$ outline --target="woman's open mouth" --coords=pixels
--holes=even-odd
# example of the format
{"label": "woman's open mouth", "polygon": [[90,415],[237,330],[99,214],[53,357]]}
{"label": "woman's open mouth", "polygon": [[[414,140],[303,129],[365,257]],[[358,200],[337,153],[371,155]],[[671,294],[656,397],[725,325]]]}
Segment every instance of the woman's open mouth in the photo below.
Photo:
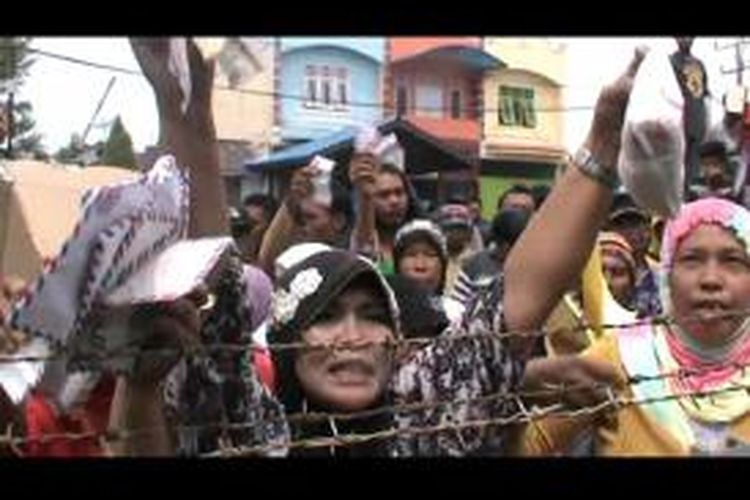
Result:
{"label": "woman's open mouth", "polygon": [[347,384],[347,383],[358,384],[370,379],[374,376],[375,372],[374,368],[372,364],[360,359],[348,359],[350,360],[333,361],[327,368],[327,373],[334,378],[337,382]]}
{"label": "woman's open mouth", "polygon": [[711,300],[707,300],[705,301],[701,301],[694,303],[692,310],[693,314],[698,318],[706,320],[723,319],[727,317],[729,309],[725,304],[719,301]]}

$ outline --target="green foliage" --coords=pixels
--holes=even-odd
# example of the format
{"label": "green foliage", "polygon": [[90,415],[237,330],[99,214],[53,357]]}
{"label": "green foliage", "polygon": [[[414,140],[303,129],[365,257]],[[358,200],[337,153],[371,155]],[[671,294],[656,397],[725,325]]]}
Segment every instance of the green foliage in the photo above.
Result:
{"label": "green foliage", "polygon": [[22,84],[24,79],[28,74],[29,68],[33,64],[34,60],[30,58],[29,50],[30,37],[0,37],[0,82],[6,82],[16,78],[18,85]]}
{"label": "green foliage", "polygon": [[134,170],[138,170],[138,166],[132,144],[132,140],[129,134],[125,128],[119,116],[118,116],[113,124],[107,141],[105,145],[101,163],[105,165],[119,166],[129,168]]}
{"label": "green foliage", "polygon": [[[34,60],[30,57],[29,46],[31,38],[27,37],[0,37],[0,94],[4,103],[2,112],[6,112],[11,91],[15,92],[23,83]],[[14,94],[13,109],[13,133],[12,148],[14,157],[32,157],[36,159],[46,159],[47,155],[42,147],[40,134],[34,132],[35,122],[32,116],[32,107],[29,101],[18,101]]]}
{"label": "green foliage", "polygon": [[84,151],[81,142],[81,137],[77,134],[73,134],[68,145],[61,148],[54,154],[54,158],[60,163],[67,164],[81,164],[82,162],[81,157]]}

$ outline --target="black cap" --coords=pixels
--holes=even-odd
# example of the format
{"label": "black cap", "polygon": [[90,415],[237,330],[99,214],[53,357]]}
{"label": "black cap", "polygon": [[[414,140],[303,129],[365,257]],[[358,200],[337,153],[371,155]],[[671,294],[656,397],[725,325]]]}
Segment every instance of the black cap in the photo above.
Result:
{"label": "black cap", "polygon": [[639,207],[628,193],[623,192],[615,194],[613,200],[608,219],[610,223],[619,220],[626,218],[637,219],[647,222],[649,221],[649,216]]}
{"label": "black cap", "polygon": [[700,157],[713,156],[718,156],[726,159],[727,153],[727,149],[725,144],[722,141],[714,140],[711,141],[707,141],[702,143],[699,148],[699,153]]}
{"label": "black cap", "polygon": [[273,335],[281,341],[299,341],[301,332],[311,326],[332,300],[357,278],[364,276],[370,276],[386,298],[389,306],[394,335],[399,336],[399,316],[398,307],[392,290],[383,277],[370,261],[351,252],[336,249],[332,249],[316,253],[291,267],[278,278],[274,291],[273,310]]}

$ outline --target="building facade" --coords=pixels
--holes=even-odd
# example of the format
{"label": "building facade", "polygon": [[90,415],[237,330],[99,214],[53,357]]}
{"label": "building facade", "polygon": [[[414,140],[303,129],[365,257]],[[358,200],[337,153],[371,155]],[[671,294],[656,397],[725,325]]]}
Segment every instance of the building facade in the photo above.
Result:
{"label": "building facade", "polygon": [[230,203],[237,205],[244,196],[255,191],[262,191],[266,188],[264,178],[244,175],[242,166],[247,159],[268,153],[273,148],[274,98],[275,66],[276,62],[274,38],[242,37],[200,38],[195,39],[204,54],[216,57],[216,63],[212,107],[218,140],[221,169]]}
{"label": "building facade", "polygon": [[484,50],[502,59],[508,66],[487,72],[483,84],[484,106],[481,148],[482,164],[481,169],[483,208],[486,216],[494,213],[497,197],[514,182],[550,184],[559,166],[565,163],[567,154],[564,144],[564,130],[565,116],[563,96],[564,83],[567,79],[567,50],[565,45],[542,38],[512,38],[486,37],[483,41]]}
{"label": "building facade", "polygon": [[[440,184],[439,195],[443,198],[452,196],[448,192],[456,186],[468,183],[475,184],[482,133],[482,123],[483,79],[486,71],[503,67],[503,61],[482,50],[482,41],[480,37],[393,37],[388,40],[388,52],[389,62],[386,80],[385,100],[389,112],[411,122],[477,163],[477,168],[469,171],[461,170],[453,174],[443,174],[435,181]],[[477,191],[474,185],[469,191]],[[463,187],[457,191],[467,191]]]}
{"label": "building facade", "polygon": [[382,118],[382,76],[385,53],[385,39],[370,37],[282,37],[280,41],[280,72],[277,84],[279,116],[277,120],[282,144],[287,145],[320,138],[346,127],[361,124],[374,124]]}

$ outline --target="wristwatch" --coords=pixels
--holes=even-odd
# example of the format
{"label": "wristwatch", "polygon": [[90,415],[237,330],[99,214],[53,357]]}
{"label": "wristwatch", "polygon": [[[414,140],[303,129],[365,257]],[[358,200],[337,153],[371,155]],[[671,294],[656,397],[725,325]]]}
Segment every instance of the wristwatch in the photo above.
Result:
{"label": "wristwatch", "polygon": [[617,189],[619,183],[616,168],[606,168],[601,165],[588,148],[583,146],[578,149],[573,160],[578,169],[584,174],[605,186],[613,190]]}

